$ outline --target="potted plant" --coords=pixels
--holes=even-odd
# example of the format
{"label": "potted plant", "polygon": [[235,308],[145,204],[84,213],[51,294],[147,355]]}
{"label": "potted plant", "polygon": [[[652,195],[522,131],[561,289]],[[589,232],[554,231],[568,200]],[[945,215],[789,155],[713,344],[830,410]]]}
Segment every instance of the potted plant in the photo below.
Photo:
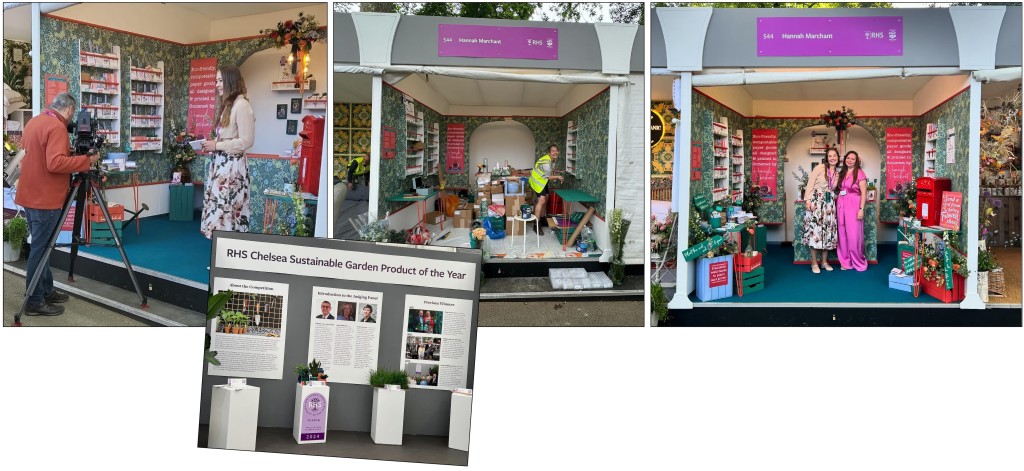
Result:
{"label": "potted plant", "polygon": [[315,358],[310,361],[308,368],[310,380],[314,380],[322,381],[325,377],[321,363],[322,362],[318,362]]}
{"label": "potted plant", "polygon": [[[700,214],[695,208],[691,208],[689,220],[688,243],[687,247],[692,247],[703,242],[708,239],[707,225],[703,223]],[[699,259],[697,259],[686,262],[688,274],[687,281],[687,294],[692,293],[696,288],[696,269]]]}
{"label": "potted plant", "polygon": [[898,197],[896,201],[896,207],[905,227],[910,227],[913,219],[916,215],[916,183],[912,180],[905,183],[897,184],[894,190]]}
{"label": "potted plant", "polygon": [[989,274],[1000,267],[992,254],[983,244],[979,244],[978,265],[978,292],[983,302],[989,302]]}
{"label": "potted plant", "polygon": [[369,378],[370,385],[374,388],[372,413],[370,434],[373,441],[378,444],[386,444],[401,445],[404,425],[405,391],[409,385],[409,377],[406,371],[398,370],[379,369],[370,371]]}
{"label": "potted plant", "polygon": [[190,163],[196,158],[196,150],[191,146],[190,142],[199,139],[193,132],[182,129],[172,126],[168,134],[167,155],[172,159],[172,170],[181,173],[181,183],[191,183]]}
{"label": "potted plant", "polygon": [[4,223],[3,232],[3,240],[4,244],[3,261],[10,262],[18,260],[24,243],[29,233],[27,220],[19,215]]}
{"label": "potted plant", "polygon": [[921,290],[945,303],[959,301],[964,299],[964,280],[968,273],[966,259],[956,248],[950,245],[950,261],[953,280],[951,289],[947,289],[946,278],[946,268],[944,260],[944,247],[949,243],[944,241],[935,245],[923,243],[920,247],[920,256],[921,264],[919,268],[921,281]]}
{"label": "potted plant", "polygon": [[299,364],[294,366],[293,371],[297,376],[297,382],[301,384],[305,384],[310,379],[309,366],[305,364]]}
{"label": "potted plant", "polygon": [[615,286],[621,285],[625,275],[625,265],[623,259],[623,254],[625,238],[630,226],[630,220],[624,216],[622,208],[614,208],[608,216],[609,224],[609,233],[611,241],[612,251],[611,267],[609,273],[609,277]]}
{"label": "potted plant", "polygon": [[666,322],[671,319],[668,307],[668,300],[663,287],[658,283],[651,283],[651,302],[652,326],[656,326],[660,323]]}
{"label": "potted plant", "polygon": [[[208,297],[208,310],[206,316],[207,321],[217,318],[232,295],[232,291],[223,291]],[[208,332],[205,338],[205,343],[204,358],[205,362],[216,366],[220,366],[220,361],[216,358],[217,352],[210,350],[212,338]]]}

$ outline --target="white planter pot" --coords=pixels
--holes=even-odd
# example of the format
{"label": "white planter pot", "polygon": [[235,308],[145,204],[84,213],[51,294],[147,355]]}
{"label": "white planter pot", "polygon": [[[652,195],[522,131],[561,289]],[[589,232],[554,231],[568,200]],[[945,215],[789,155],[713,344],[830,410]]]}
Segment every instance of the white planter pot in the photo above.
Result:
{"label": "white planter pot", "polygon": [[404,421],[405,390],[388,390],[381,388],[374,388],[373,397],[371,427],[371,439],[377,444],[402,445]]}
{"label": "white planter pot", "polygon": [[3,262],[12,262],[17,261],[20,257],[20,253],[12,248],[10,243],[4,240],[3,245]]}
{"label": "white planter pot", "polygon": [[989,272],[978,272],[978,282],[977,287],[979,296],[983,302],[988,303],[989,301],[989,289],[988,276]]}

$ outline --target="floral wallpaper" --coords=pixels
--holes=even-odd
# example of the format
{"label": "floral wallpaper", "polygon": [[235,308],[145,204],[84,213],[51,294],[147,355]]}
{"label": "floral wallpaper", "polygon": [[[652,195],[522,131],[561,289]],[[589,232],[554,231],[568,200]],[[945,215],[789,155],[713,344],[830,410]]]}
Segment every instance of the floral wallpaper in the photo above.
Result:
{"label": "floral wallpaper", "polygon": [[377,209],[379,217],[383,217],[389,210],[390,205],[385,199],[400,192],[412,186],[407,182],[405,173],[406,149],[406,131],[405,110],[401,92],[389,86],[383,86],[382,91],[382,126],[397,131],[397,141],[396,156],[392,159],[381,159],[380,165],[379,190],[379,205]]}
{"label": "floral wallpaper", "polygon": [[[795,262],[809,262],[810,258],[810,254],[809,247],[801,242],[801,237],[803,230],[803,221],[806,210],[804,204],[797,204],[795,210],[794,231],[793,235],[794,259]],[[865,256],[867,260],[877,262],[877,225],[871,224],[865,225],[865,235],[864,239],[865,247]],[[874,202],[868,202],[865,206],[865,220],[871,220],[875,218],[877,214],[877,204]],[[829,258],[831,260],[837,257],[835,251],[830,251]]]}
{"label": "floral wallpaper", "polygon": [[665,122],[665,132],[664,137],[660,143],[654,145],[651,149],[651,175],[671,175],[674,158],[673,153],[675,130],[675,126],[672,120],[678,117],[679,113],[674,108],[672,102],[652,102],[652,109],[660,114]]}
{"label": "floral wallpaper", "polygon": [[[547,153],[547,146],[553,143],[557,144],[564,158],[565,148],[567,124],[563,118],[517,117],[514,120],[523,124],[534,134],[536,148],[534,158],[537,158]],[[473,131],[482,124],[498,121],[503,121],[505,117],[453,116],[445,116],[445,123],[461,123],[465,125],[466,142],[464,147],[467,153],[467,161]],[[470,182],[468,174],[447,175],[448,186],[462,188],[468,188]],[[556,165],[561,170],[565,170],[565,159],[561,157]],[[442,124],[442,143],[446,142],[447,136],[445,126]],[[568,182],[573,177],[567,176],[565,181]],[[566,182],[565,187],[570,186]]]}
{"label": "floral wallpaper", "polygon": [[357,157],[370,152],[371,143],[370,139],[372,119],[372,104],[334,103],[334,151],[334,167],[333,172],[336,177],[344,178],[348,164],[350,158]]}
{"label": "floral wallpaper", "polygon": [[[579,189],[595,197],[600,201],[595,206],[596,214],[604,216],[609,206],[606,200],[608,153],[610,91],[607,89],[563,117],[560,130],[563,137],[567,132],[568,121],[572,121],[577,125],[576,164],[575,175],[567,175],[561,187]],[[560,160],[565,162],[565,137],[562,138],[560,147],[563,156]],[[547,146],[542,141],[538,141],[538,145]],[[559,163],[564,168],[565,164]]]}
{"label": "floral wallpaper", "polygon": [[[923,136],[928,123],[936,123],[939,131],[936,146],[936,178],[950,178],[952,191],[961,192],[962,196],[960,232],[958,238],[961,247],[966,247],[967,235],[967,224],[969,161],[968,157],[969,147],[970,99],[969,90],[965,90],[921,117],[917,134]],[[947,130],[955,128],[955,162],[947,165]],[[915,137],[915,158],[919,146],[922,153],[924,144],[918,145],[918,141]],[[919,167],[915,166],[915,175],[920,175]]]}
{"label": "floral wallpaper", "polygon": [[[153,66],[163,60],[165,73],[164,98],[165,132],[174,124],[184,125],[186,119],[190,60],[194,58],[217,57],[219,63],[241,64],[251,55],[272,45],[268,38],[261,38],[196,45],[182,45],[132,34],[104,29],[45,16],[41,20],[40,32],[42,40],[40,49],[41,73],[67,76],[68,90],[73,96],[80,97],[81,72],[78,53],[80,49],[111,53],[115,45],[121,48],[121,145],[122,150],[130,133],[130,88],[129,71],[131,66]],[[162,151],[133,152],[132,156],[138,163],[140,183],[167,182],[173,169],[171,161],[163,156]],[[195,179],[204,179],[205,167],[200,158],[191,167]],[[127,177],[114,178],[108,183],[112,185],[128,184]],[[263,189],[253,187],[254,191]]]}

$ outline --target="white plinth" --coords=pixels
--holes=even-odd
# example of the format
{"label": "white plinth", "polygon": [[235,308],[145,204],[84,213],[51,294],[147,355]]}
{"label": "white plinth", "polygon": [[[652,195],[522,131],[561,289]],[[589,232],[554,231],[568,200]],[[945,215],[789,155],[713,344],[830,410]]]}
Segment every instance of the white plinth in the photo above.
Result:
{"label": "white plinth", "polygon": [[463,394],[459,394],[453,393],[451,397],[450,426],[449,424],[449,447],[451,448],[468,452],[470,437],[471,409],[472,409],[472,396]]}
{"label": "white plinth", "polygon": [[[309,386],[296,382],[295,408],[293,422],[293,436],[297,443],[301,444],[322,443],[326,442],[329,394],[330,388],[325,385]],[[304,407],[308,397],[317,394],[322,395],[322,404],[312,403],[309,409]]]}
{"label": "white plinth", "polygon": [[405,390],[386,390],[382,388],[374,388],[371,427],[371,439],[377,444],[401,445],[403,436],[405,396]]}
{"label": "white plinth", "polygon": [[260,388],[248,385],[236,390],[229,389],[224,385],[214,385],[212,392],[208,445],[209,448],[217,448],[254,451],[256,441]]}

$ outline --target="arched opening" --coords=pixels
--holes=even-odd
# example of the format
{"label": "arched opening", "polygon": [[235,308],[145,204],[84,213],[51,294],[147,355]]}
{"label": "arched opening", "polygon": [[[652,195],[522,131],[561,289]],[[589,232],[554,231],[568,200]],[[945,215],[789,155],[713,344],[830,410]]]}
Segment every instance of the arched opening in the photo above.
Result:
{"label": "arched opening", "polygon": [[[793,175],[801,166],[808,174],[815,165],[821,164],[825,155],[823,150],[812,152],[812,143],[817,139],[827,138],[830,145],[835,145],[836,139],[835,130],[822,125],[806,127],[795,133],[786,144],[784,156],[785,187],[786,201],[785,212],[787,216],[783,241],[790,242],[794,241],[793,227],[796,201],[802,200],[803,196],[798,189],[799,183]],[[869,181],[880,179],[881,159],[881,147],[875,137],[865,128],[858,126],[849,128],[847,135],[846,151],[854,150],[860,155],[862,167]],[[879,232],[879,240],[892,240],[889,234],[884,235]],[[865,225],[870,224],[879,225],[877,220],[865,221]]]}
{"label": "arched opening", "polygon": [[503,121],[496,121],[483,124],[477,127],[470,136],[469,143],[469,157],[468,168],[474,169],[486,159],[489,166],[493,167],[497,163],[507,161],[512,168],[532,168],[536,157],[536,140],[533,133],[525,124],[509,119]]}

